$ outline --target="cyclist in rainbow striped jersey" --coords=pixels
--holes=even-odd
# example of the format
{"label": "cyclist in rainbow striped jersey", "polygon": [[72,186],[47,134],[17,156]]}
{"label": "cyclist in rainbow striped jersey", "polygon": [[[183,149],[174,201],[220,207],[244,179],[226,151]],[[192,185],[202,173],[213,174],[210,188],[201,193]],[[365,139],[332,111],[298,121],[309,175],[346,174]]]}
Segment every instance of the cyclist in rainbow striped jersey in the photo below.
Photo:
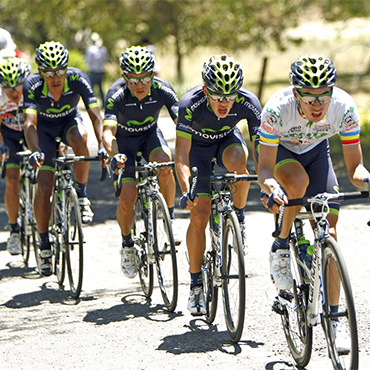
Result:
{"label": "cyclist in rainbow striped jersey", "polygon": [[21,151],[23,147],[21,141],[25,142],[24,135],[23,96],[23,82],[29,74],[31,70],[30,66],[25,60],[17,58],[3,58],[0,63],[0,83],[1,87],[0,104],[0,114],[1,118],[0,125],[0,162],[4,154],[7,158],[6,167],[6,187],[4,196],[6,205],[10,229],[10,236],[7,241],[7,249],[11,255],[16,255],[21,253],[21,244],[17,219],[19,207],[19,198],[20,178],[19,165],[20,159],[15,156],[16,152]]}
{"label": "cyclist in rainbow striped jersey", "polygon": [[[351,96],[336,86],[337,71],[330,59],[319,55],[300,56],[290,67],[290,87],[278,91],[268,100],[263,110],[260,131],[260,138],[256,138],[259,180],[262,189],[266,194],[263,204],[274,213],[278,212],[278,206],[285,203],[290,199],[316,195],[323,192],[332,193],[339,192],[338,183],[331,159],[328,139],[339,132],[342,143],[344,159],[350,180],[355,186],[369,190],[370,173],[363,165],[363,157],[360,142],[360,119],[357,108]],[[285,209],[280,236],[273,242],[270,254],[270,271],[272,279],[278,289],[291,289],[293,282],[290,265],[289,234],[294,219],[301,207],[289,207]],[[330,226],[330,233],[336,240],[336,227],[339,211],[339,204],[331,203],[328,218]],[[330,304],[336,309],[339,297],[339,291],[332,289]],[[347,342],[342,335],[341,345],[344,352],[348,353]],[[333,322],[333,329],[339,335],[340,329],[337,322]]]}

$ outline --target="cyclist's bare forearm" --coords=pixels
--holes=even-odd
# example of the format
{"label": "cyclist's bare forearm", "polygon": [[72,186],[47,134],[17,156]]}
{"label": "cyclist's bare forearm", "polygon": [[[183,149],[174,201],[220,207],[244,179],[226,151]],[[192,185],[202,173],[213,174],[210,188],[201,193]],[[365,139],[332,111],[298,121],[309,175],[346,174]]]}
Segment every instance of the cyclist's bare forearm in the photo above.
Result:
{"label": "cyclist's bare forearm", "polygon": [[112,126],[104,126],[103,132],[103,136],[102,141],[105,149],[111,158],[115,155],[119,153],[119,151],[117,141],[115,136],[116,130],[117,129]]}
{"label": "cyclist's bare forearm", "polygon": [[37,117],[33,115],[29,117],[26,113],[26,117],[24,125],[24,131],[27,144],[31,151],[39,150],[40,149],[37,131]]}
{"label": "cyclist's bare forearm", "polygon": [[98,142],[98,146],[101,148],[102,144],[103,122],[99,109],[96,107],[88,109],[88,112],[90,119],[92,122],[94,130],[95,135]]}
{"label": "cyclist's bare forearm", "polygon": [[177,137],[176,141],[175,160],[175,168],[178,180],[182,193],[186,193],[189,189],[189,177],[191,174],[189,159],[189,155],[191,146],[191,141],[187,139],[181,137]]}

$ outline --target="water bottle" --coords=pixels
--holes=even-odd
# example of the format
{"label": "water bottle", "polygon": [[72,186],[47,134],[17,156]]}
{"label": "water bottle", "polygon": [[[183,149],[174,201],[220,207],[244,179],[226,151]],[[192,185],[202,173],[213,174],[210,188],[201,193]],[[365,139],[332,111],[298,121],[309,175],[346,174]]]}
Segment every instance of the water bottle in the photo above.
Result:
{"label": "water bottle", "polygon": [[214,202],[212,202],[212,209],[211,213],[212,221],[212,228],[215,235],[218,235],[219,220],[219,216],[217,210],[217,204]]}
{"label": "water bottle", "polygon": [[299,240],[298,239],[299,256],[300,260],[304,263],[305,263],[309,270],[310,268],[311,270],[312,262],[312,255],[313,249],[310,245],[310,241],[306,240],[304,236],[301,236]]}

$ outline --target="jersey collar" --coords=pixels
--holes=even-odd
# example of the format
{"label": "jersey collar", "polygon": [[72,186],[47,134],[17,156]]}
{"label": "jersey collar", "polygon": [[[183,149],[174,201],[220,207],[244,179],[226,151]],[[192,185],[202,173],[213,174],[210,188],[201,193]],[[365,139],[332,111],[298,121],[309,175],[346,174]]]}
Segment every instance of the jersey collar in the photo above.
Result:
{"label": "jersey collar", "polygon": [[[48,96],[49,93],[46,82],[44,79],[43,90],[42,88],[42,93],[44,96]],[[65,93],[69,91],[70,89],[68,85],[68,81],[66,77],[65,80],[65,81],[63,93]]]}

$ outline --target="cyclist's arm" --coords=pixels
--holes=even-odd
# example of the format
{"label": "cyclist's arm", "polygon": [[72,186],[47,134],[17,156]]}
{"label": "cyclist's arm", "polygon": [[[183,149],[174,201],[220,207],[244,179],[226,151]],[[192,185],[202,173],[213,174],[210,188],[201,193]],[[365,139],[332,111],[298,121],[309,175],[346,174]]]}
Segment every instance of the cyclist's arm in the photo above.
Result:
{"label": "cyclist's arm", "polygon": [[117,131],[117,127],[116,126],[105,123],[103,127],[103,137],[102,139],[104,147],[107,152],[111,158],[115,155],[119,153],[119,151],[117,141],[115,136]]}
{"label": "cyclist's arm", "polygon": [[364,184],[363,179],[370,177],[369,171],[364,167],[363,162],[363,157],[360,143],[350,145],[343,145],[343,154],[345,163],[347,168],[348,174],[350,180],[353,185],[360,188],[364,188]]}
{"label": "cyclist's arm", "polygon": [[29,147],[32,152],[37,151],[35,150],[40,150],[38,137],[37,130],[37,114],[32,112],[32,113],[26,111],[25,113],[24,128],[24,132],[28,147]]}
{"label": "cyclist's arm", "polygon": [[100,111],[98,107],[92,107],[87,110],[91,121],[93,125],[95,135],[97,139],[99,148],[102,147],[102,138],[103,124],[103,120],[101,116]]}
{"label": "cyclist's arm", "polygon": [[276,162],[277,153],[278,147],[276,146],[271,146],[260,144],[258,171],[258,180],[262,190],[269,195],[270,195],[275,188],[279,185],[274,176],[274,169]]}
{"label": "cyclist's arm", "polygon": [[176,140],[175,157],[175,167],[178,180],[181,189],[182,195],[189,190],[189,184],[188,179],[191,174],[189,160],[189,155],[191,147],[191,140],[185,137],[177,136]]}

